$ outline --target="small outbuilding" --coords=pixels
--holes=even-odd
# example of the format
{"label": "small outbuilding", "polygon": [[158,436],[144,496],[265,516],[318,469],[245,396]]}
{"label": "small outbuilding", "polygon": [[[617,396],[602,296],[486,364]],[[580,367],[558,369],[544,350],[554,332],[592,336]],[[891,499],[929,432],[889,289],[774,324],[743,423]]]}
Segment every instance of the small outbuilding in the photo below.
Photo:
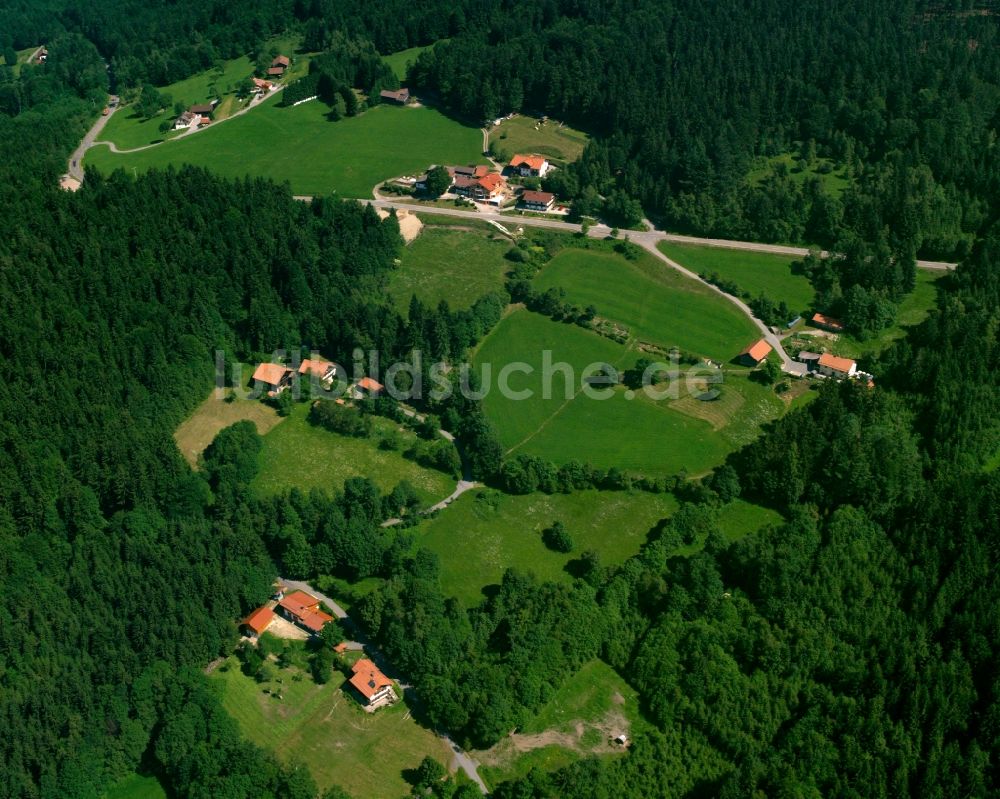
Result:
{"label": "small outbuilding", "polygon": [[410,100],[410,93],[406,87],[395,90],[381,90],[380,95],[381,101],[400,105],[406,105]]}
{"label": "small outbuilding", "polygon": [[842,321],[836,318],[819,313],[815,313],[811,318],[811,324],[815,327],[829,331],[839,333],[844,331],[845,327]]}
{"label": "small outbuilding", "polygon": [[774,348],[763,338],[751,344],[746,348],[737,356],[737,360],[740,364],[752,367],[758,366]]}

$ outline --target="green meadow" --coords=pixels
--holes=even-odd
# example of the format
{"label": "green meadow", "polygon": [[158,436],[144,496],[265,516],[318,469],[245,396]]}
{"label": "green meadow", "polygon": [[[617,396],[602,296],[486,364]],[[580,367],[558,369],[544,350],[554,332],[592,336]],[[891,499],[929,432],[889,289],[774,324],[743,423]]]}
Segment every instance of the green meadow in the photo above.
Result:
{"label": "green meadow", "polygon": [[[120,150],[132,149],[176,138],[182,131],[160,132],[159,127],[164,120],[174,121],[173,105],[180,101],[185,107],[217,98],[221,100],[213,116],[216,121],[221,121],[246,105],[246,101],[238,101],[235,94],[238,84],[254,73],[254,64],[247,55],[238,58],[219,62],[215,66],[184,79],[158,88],[160,92],[170,95],[171,101],[168,107],[149,120],[143,119],[128,106],[124,106],[114,113],[101,133],[98,141],[113,142]],[[298,37],[273,39],[271,44],[295,61],[286,73],[285,82],[305,74],[309,60],[308,56],[295,55]],[[102,150],[109,152],[106,148],[97,148],[91,156]]]}
{"label": "green meadow", "polygon": [[382,58],[392,69],[396,76],[400,81],[405,83],[407,67],[415,61],[421,53],[434,47],[437,43],[409,48],[398,52],[383,56]]}
{"label": "green meadow", "polygon": [[[347,437],[312,425],[307,421],[308,405],[304,403],[296,406],[291,415],[263,435],[264,446],[260,454],[258,473],[253,483],[254,490],[263,495],[279,494],[296,487],[306,492],[313,488],[324,489],[331,493],[341,490],[345,480],[352,477],[369,477],[384,491],[390,490],[403,479],[409,481],[427,504],[433,504],[452,493],[456,481],[442,472],[424,468],[402,456],[399,452],[380,449],[376,435],[369,439]],[[376,430],[381,435],[397,427],[386,419],[376,419]],[[415,433],[396,430],[401,439],[407,443],[416,439]]]}
{"label": "green meadow", "polygon": [[792,256],[784,256],[715,247],[676,244],[671,242],[660,242],[657,247],[666,255],[678,263],[699,274],[717,273],[722,278],[733,282],[742,290],[754,296],[762,294],[776,301],[783,301],[794,311],[804,311],[810,307],[813,301],[814,292],[810,283],[804,275],[792,273],[791,264],[798,259]]}
{"label": "green meadow", "polygon": [[[641,353],[575,325],[556,322],[522,309],[509,313],[484,340],[474,356],[474,366],[482,376],[488,366],[492,377],[483,384],[492,386],[482,403],[507,452],[528,452],[560,464],[576,458],[602,468],[614,467],[645,474],[701,474],[719,464],[729,452],[755,435],[761,424],[783,413],[785,404],[769,389],[748,381],[740,371],[724,372],[721,397],[712,403],[696,399],[705,387],[703,377],[681,380],[675,397],[652,399],[641,391],[632,397],[620,386],[602,390],[607,399],[594,399],[581,389],[583,368],[594,363],[608,363],[620,371],[632,366]],[[546,357],[551,364],[567,363],[576,376],[568,385],[563,372],[554,370],[550,381],[542,377]],[[506,373],[507,397],[499,388],[498,378],[505,365],[523,363],[531,370],[527,374],[521,369]],[[524,391],[532,392],[530,397],[518,399]]]}
{"label": "green meadow", "polygon": [[567,301],[582,306],[593,305],[600,316],[622,324],[639,340],[669,348],[674,347],[723,362],[728,361],[750,341],[759,336],[756,327],[732,304],[707,287],[681,274],[647,253],[641,252],[633,262],[616,253],[592,249],[571,248],[562,251],[546,265],[535,279],[534,284],[540,292],[552,287],[564,288]]}
{"label": "green meadow", "polygon": [[511,264],[503,257],[510,248],[510,242],[489,231],[461,229],[454,226],[425,225],[419,236],[401,252],[399,267],[390,275],[389,294],[400,313],[406,314],[411,297],[415,294],[422,302],[435,306],[443,299],[453,308],[466,308],[486,293],[503,288],[505,276]]}
{"label": "green meadow", "polygon": [[499,155],[510,157],[518,153],[528,154],[536,153],[547,157],[555,162],[571,162],[580,157],[589,139],[586,133],[550,120],[543,125],[533,116],[518,115],[512,119],[503,121],[500,126],[490,129],[490,143]]}
{"label": "green meadow", "polygon": [[424,170],[430,163],[482,163],[480,131],[460,124],[429,108],[375,106],[356,117],[334,121],[327,120],[327,106],[315,100],[290,108],[279,107],[275,96],[246,114],[170,142],[131,154],[113,154],[106,146],[90,149],[85,162],[107,172],[119,168],[144,170],[188,163],[207,168],[226,177],[260,176],[288,182],[295,194],[312,195],[337,193],[347,197],[370,197],[374,185],[390,177]]}
{"label": "green meadow", "polygon": [[845,168],[836,166],[830,158],[817,158],[811,166],[801,169],[799,157],[791,152],[764,159],[747,175],[751,183],[759,184],[781,169],[794,183],[803,184],[812,179],[818,179],[827,193],[837,195],[846,190],[850,185]]}
{"label": "green meadow", "polygon": [[338,671],[326,685],[318,685],[293,666],[277,673],[282,681],[261,685],[240,672],[238,659],[231,657],[208,677],[218,688],[226,711],[235,719],[244,735],[255,744],[271,750],[284,762],[300,762],[307,766],[322,791],[336,783],[354,796],[391,797],[408,795],[409,786],[403,777],[404,770],[416,768],[425,755],[446,763],[451,759],[445,743],[430,731],[417,725],[403,701],[373,714],[365,712],[354,698]]}
{"label": "green meadow", "polygon": [[[417,529],[415,546],[427,548],[438,554],[441,566],[441,580],[445,593],[458,597],[468,607],[482,601],[484,586],[498,584],[507,567],[533,573],[541,580],[567,581],[571,579],[565,565],[587,550],[596,551],[605,565],[619,564],[638,552],[650,530],[676,510],[677,503],[672,495],[589,490],[568,494],[512,496],[485,489],[476,489],[466,493]],[[542,530],[561,520],[575,544],[573,553],[558,553],[547,548],[542,541]]]}

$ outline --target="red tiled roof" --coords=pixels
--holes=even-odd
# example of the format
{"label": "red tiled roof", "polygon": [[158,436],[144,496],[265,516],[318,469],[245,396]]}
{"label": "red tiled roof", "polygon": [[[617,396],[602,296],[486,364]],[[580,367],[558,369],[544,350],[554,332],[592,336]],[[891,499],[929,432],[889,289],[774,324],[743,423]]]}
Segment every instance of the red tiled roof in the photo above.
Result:
{"label": "red tiled roof", "polygon": [[319,604],[318,600],[302,591],[297,591],[286,596],[279,602],[279,606],[283,608],[299,619],[304,626],[315,632],[320,632],[326,623],[333,620],[332,616],[323,612],[318,609]]}
{"label": "red tiled roof", "polygon": [[290,64],[290,59],[283,55],[279,55],[271,62],[271,66],[279,66],[288,67]]}
{"label": "red tiled roof", "polygon": [[473,171],[473,177],[480,178],[484,177],[490,173],[490,167],[487,165],[477,165]]}
{"label": "red tiled roof", "polygon": [[772,350],[771,346],[765,339],[761,339],[750,345],[738,355],[748,355],[756,361],[762,361]]}
{"label": "red tiled roof", "polygon": [[493,192],[505,182],[502,176],[498,173],[490,173],[478,179],[479,185],[489,192]]}
{"label": "red tiled roof", "polygon": [[265,606],[256,610],[244,619],[241,624],[248,627],[258,634],[262,633],[269,625],[274,617],[274,613],[272,609]]}
{"label": "red tiled roof", "polygon": [[262,363],[256,369],[253,375],[253,380],[262,382],[266,384],[275,386],[280,384],[289,370],[283,365],[271,363]]}
{"label": "red tiled roof", "polygon": [[371,660],[361,659],[352,666],[353,675],[350,679],[351,685],[369,700],[385,687],[392,685],[392,681],[385,676]]}
{"label": "red tiled roof", "polygon": [[304,359],[301,363],[298,370],[300,375],[311,374],[317,377],[322,378],[334,365],[330,362],[318,359]]}
{"label": "red tiled roof", "polygon": [[515,154],[510,163],[510,167],[517,168],[521,166],[526,166],[533,170],[538,171],[542,169],[546,159],[542,156],[538,155],[527,155]]}
{"label": "red tiled roof", "polygon": [[856,368],[856,364],[854,360],[847,358],[836,356],[825,352],[819,359],[819,365],[845,374],[849,374],[852,368]]}
{"label": "red tiled roof", "polygon": [[523,192],[521,199],[525,202],[548,204],[554,201],[555,195],[549,192],[528,190]]}
{"label": "red tiled roof", "polygon": [[272,85],[270,81],[266,81],[266,80],[254,77],[252,79],[254,86],[264,89],[270,89]]}
{"label": "red tiled roof", "polygon": [[843,322],[839,319],[827,316],[821,313],[815,313],[812,317],[811,321],[815,324],[837,330],[842,330],[844,327]]}
{"label": "red tiled roof", "polygon": [[275,66],[277,67],[272,67],[268,68],[267,73],[269,75],[280,76],[283,74],[285,67]]}
{"label": "red tiled roof", "polygon": [[384,387],[382,384],[370,377],[364,377],[358,381],[358,387],[367,391],[378,392],[382,391]]}

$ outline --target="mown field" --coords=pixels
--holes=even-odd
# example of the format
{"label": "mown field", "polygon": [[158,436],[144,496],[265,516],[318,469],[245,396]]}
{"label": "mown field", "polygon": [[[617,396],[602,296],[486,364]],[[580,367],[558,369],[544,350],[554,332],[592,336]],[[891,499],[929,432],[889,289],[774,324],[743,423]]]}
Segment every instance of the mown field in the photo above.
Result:
{"label": "mown field", "polygon": [[[424,468],[405,458],[398,452],[379,449],[377,436],[369,439],[346,437],[312,425],[307,421],[308,405],[304,403],[296,406],[292,414],[264,436],[264,446],[259,457],[259,470],[252,487],[261,495],[281,493],[295,487],[307,492],[313,488],[320,488],[332,493],[341,489],[345,480],[351,477],[369,477],[384,491],[390,490],[403,479],[409,481],[426,504],[432,504],[446,497],[454,490],[456,480],[438,471]],[[388,420],[376,419],[376,429],[383,432],[396,427]],[[415,433],[399,432],[404,443],[415,440]]]}
{"label": "mown field", "polygon": [[[217,98],[222,99],[213,116],[215,121],[221,121],[247,104],[235,97],[237,84],[254,73],[254,64],[248,56],[242,57],[221,62],[216,66],[174,83],[157,88],[160,92],[170,95],[171,101],[167,108],[149,120],[143,119],[128,106],[121,107],[109,120],[98,140],[112,142],[120,149],[131,149],[174,138],[182,132],[172,130],[164,133],[159,130],[161,122],[175,119],[174,104],[180,101],[185,107]],[[309,56],[295,55],[299,39],[286,37],[272,40],[271,44],[294,60],[293,66],[286,72],[285,82],[305,74],[308,67]]]}
{"label": "mown field", "polygon": [[168,795],[156,777],[137,774],[132,774],[120,780],[105,793],[103,799],[168,799]]}
{"label": "mown field", "polygon": [[511,157],[517,153],[535,153],[546,156],[554,162],[563,163],[575,161],[582,153],[589,139],[586,133],[550,120],[543,125],[533,116],[518,115],[512,119],[503,121],[500,126],[490,129],[490,142],[498,153]]}
{"label": "mown field", "polygon": [[[676,510],[677,502],[671,495],[588,490],[569,494],[512,496],[484,489],[476,489],[465,494],[416,530],[416,546],[428,548],[440,556],[442,585],[446,593],[457,597],[467,606],[477,605],[483,599],[482,588],[498,583],[507,567],[530,571],[543,580],[568,581],[571,577],[565,566],[587,549],[598,552],[604,564],[619,564],[638,552],[650,530]],[[574,552],[566,554],[552,551],[542,543],[542,530],[561,520],[574,541]]]}
{"label": "mown field", "polygon": [[415,294],[422,302],[435,306],[443,299],[453,308],[467,308],[477,299],[487,293],[503,287],[505,275],[511,264],[503,257],[510,248],[510,242],[491,233],[472,229],[457,229],[453,226],[426,225],[418,237],[401,252],[399,267],[390,276],[389,293],[399,311],[403,314],[407,312],[411,297]]}
{"label": "mown field", "polygon": [[370,197],[374,185],[388,178],[422,170],[432,163],[481,163],[481,134],[477,129],[466,127],[429,108],[377,106],[356,117],[333,122],[326,118],[327,107],[315,100],[292,108],[278,108],[276,96],[244,115],[171,142],[135,153],[116,155],[105,147],[92,148],[87,154],[86,164],[108,172],[117,168],[142,170],[188,163],[205,167],[226,177],[262,176],[289,183],[295,194],[312,195],[337,193],[347,197]]}
{"label": "mown field", "polygon": [[221,430],[239,421],[248,420],[254,423],[259,434],[264,435],[282,420],[278,415],[275,409],[257,400],[242,400],[238,399],[228,402],[217,396],[214,391],[175,432],[174,437],[183,456],[192,467],[196,467],[200,456]]}
{"label": "mown field", "polygon": [[550,771],[587,756],[618,756],[626,751],[611,741],[616,735],[623,734],[633,737],[648,726],[640,714],[638,694],[610,667],[598,659],[585,664],[563,684],[545,705],[511,738],[504,739],[489,750],[474,753],[484,763],[479,773],[490,786],[525,775],[532,768]]}
{"label": "mown field", "polygon": [[639,340],[709,357],[726,363],[748,343],[759,336],[757,329],[736,307],[703,285],[681,274],[647,253],[641,252],[634,262],[616,253],[572,248],[562,251],[544,267],[533,282],[539,291],[554,287],[565,289],[567,301],[582,306],[593,305],[600,316],[622,324]]}
{"label": "mown field", "polygon": [[805,275],[791,273],[791,264],[798,259],[794,257],[695,245],[682,245],[669,242],[660,242],[657,246],[663,253],[678,263],[699,274],[716,272],[724,279],[734,282],[742,290],[755,296],[762,294],[776,301],[784,301],[792,311],[802,312],[809,308],[813,302],[814,290]]}
{"label": "mown field", "polygon": [[[680,380],[677,398],[652,399],[641,391],[629,399],[621,385],[610,392],[609,399],[593,399],[580,389],[584,367],[604,361],[621,371],[632,366],[641,353],[577,326],[558,322],[522,309],[509,314],[483,341],[472,360],[481,375],[488,366],[492,376],[483,383],[492,386],[482,403],[507,452],[529,452],[559,464],[576,459],[604,468],[614,467],[646,474],[700,474],[720,463],[729,452],[756,432],[760,424],[781,414],[785,404],[770,391],[741,377],[740,371],[726,372],[719,406],[689,397],[689,392],[703,393],[702,379]],[[546,349],[552,363],[569,363],[575,375],[567,400],[564,374],[553,370],[551,381],[543,378],[543,357]],[[532,373],[513,372],[509,375],[507,396],[498,389],[497,377],[501,369],[512,363],[524,364]],[[516,392],[530,391],[532,396],[518,400]]]}
{"label": "mown field", "polygon": [[[409,785],[402,776],[403,770],[412,769],[427,755],[446,763],[450,761],[450,753],[444,743],[431,732],[416,724],[403,701],[373,714],[365,713],[350,693],[342,688],[343,681],[338,672],[326,685],[316,685],[309,677],[293,668],[278,672],[282,682],[261,685],[240,673],[238,660],[231,657],[208,678],[220,688],[223,705],[249,740],[276,753],[281,760],[300,762],[307,766],[321,790],[337,783],[355,797],[401,797],[409,794]],[[264,688],[274,689],[282,698],[263,693]]]}

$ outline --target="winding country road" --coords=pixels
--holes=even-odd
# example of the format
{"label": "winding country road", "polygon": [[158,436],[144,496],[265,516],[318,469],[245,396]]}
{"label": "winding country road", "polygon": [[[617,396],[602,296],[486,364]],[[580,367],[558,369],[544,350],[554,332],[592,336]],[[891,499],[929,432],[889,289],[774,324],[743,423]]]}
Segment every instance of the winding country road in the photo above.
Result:
{"label": "winding country road", "polygon": [[93,146],[97,137],[114,114],[118,111],[120,107],[115,107],[106,115],[101,115],[90,129],[70,156],[67,167],[67,175],[82,183],[84,177],[83,158],[87,150]]}
{"label": "winding country road", "polygon": [[[307,582],[287,579],[279,577],[279,582],[294,590],[303,591],[317,598],[330,608],[336,618],[348,620],[356,630],[356,638],[369,656],[387,676],[396,680],[404,691],[415,691],[414,687],[400,678],[399,673],[394,670],[386,657],[370,640],[366,638],[341,605],[332,598],[316,589]],[[488,792],[488,788],[478,773],[479,763],[467,753],[446,734],[437,731],[438,736],[447,744],[453,755],[451,767],[455,769],[461,769],[477,786],[485,796]]]}

